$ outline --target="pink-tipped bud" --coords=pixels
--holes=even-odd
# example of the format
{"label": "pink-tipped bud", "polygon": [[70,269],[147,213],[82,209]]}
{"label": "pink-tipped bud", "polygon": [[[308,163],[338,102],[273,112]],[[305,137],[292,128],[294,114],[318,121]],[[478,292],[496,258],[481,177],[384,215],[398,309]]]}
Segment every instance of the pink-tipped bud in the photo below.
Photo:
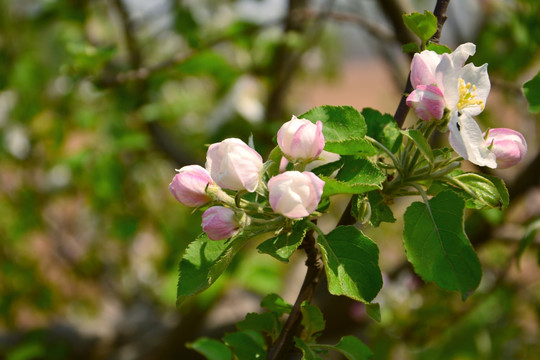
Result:
{"label": "pink-tipped bud", "polygon": [[269,197],[270,204],[274,212],[281,214],[292,219],[298,219],[307,216],[315,211],[320,201],[325,183],[313,173],[306,171],[302,172],[294,171],[287,171],[270,179],[268,183]]}
{"label": "pink-tipped bud", "polygon": [[406,98],[406,104],[410,107],[412,107],[419,118],[425,121],[428,121],[432,119],[440,120],[444,114],[445,104],[444,94],[442,92],[437,86],[431,85],[420,85]]}
{"label": "pink-tipped bud", "polygon": [[514,130],[505,128],[495,128],[489,130],[484,136],[486,144],[495,155],[498,168],[503,169],[513,166],[520,162],[524,157],[527,151],[527,144],[522,134]]}
{"label": "pink-tipped bud", "polygon": [[228,208],[220,206],[214,206],[207,209],[202,216],[202,226],[203,230],[211,240],[222,240],[227,239],[235,235],[238,231],[239,225],[234,211]]}
{"label": "pink-tipped bud", "polygon": [[210,201],[211,199],[206,193],[206,189],[208,185],[215,185],[215,184],[207,170],[198,165],[183,166],[174,177],[172,181],[169,185],[169,190],[179,202],[187,206],[196,207],[204,204]]}
{"label": "pink-tipped bud", "polygon": [[262,157],[240,139],[230,138],[221,142],[210,145],[207,153],[206,162],[206,168],[209,172],[216,183],[223,188],[233,190],[241,190],[245,189],[252,193],[256,190],[260,180],[261,171],[263,167]]}
{"label": "pink-tipped bud", "polygon": [[291,120],[282,125],[277,134],[277,142],[282,152],[292,160],[298,160],[307,161],[315,159],[322,151],[325,145],[325,140],[322,131],[322,123],[319,121],[315,124],[308,120],[304,119],[299,119],[294,115]]}

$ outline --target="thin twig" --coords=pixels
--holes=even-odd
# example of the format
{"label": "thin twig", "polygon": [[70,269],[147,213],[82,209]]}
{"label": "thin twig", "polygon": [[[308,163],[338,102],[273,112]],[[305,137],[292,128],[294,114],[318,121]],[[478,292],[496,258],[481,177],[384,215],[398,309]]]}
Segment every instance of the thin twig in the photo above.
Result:
{"label": "thin twig", "polygon": [[[333,11],[328,13],[328,17],[333,20],[341,22],[346,22],[353,23],[360,26],[372,35],[382,41],[389,42],[393,42],[397,41],[397,39],[393,32],[392,32],[386,27],[380,25],[380,24],[370,20],[358,15],[354,14]],[[314,19],[321,15],[321,13],[310,9],[306,9],[300,14],[309,19]]]}
{"label": "thin twig", "polygon": [[310,301],[323,275],[323,263],[311,230],[304,239],[302,245],[307,256],[306,264],[307,268],[307,272],[300,291],[290,314],[274,346],[269,350],[267,360],[278,360],[283,359],[285,355],[289,352],[293,344],[293,338],[297,335],[300,328],[302,316],[301,310],[301,306],[304,301]]}

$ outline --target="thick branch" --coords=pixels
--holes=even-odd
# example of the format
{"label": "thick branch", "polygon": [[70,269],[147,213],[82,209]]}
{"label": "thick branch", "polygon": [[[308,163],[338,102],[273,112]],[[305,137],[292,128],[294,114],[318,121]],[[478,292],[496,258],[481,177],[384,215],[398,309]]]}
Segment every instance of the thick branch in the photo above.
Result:
{"label": "thick branch", "polygon": [[292,310],[280,334],[273,347],[269,350],[267,360],[278,360],[283,359],[290,350],[293,344],[294,336],[298,335],[300,329],[302,316],[301,310],[301,306],[304,301],[310,301],[323,275],[323,263],[311,230],[304,239],[302,244],[307,256],[306,265],[308,269],[301,288]]}
{"label": "thick branch", "polygon": [[[447,18],[446,13],[447,8],[449,4],[450,0],[438,0],[435,7],[434,14],[437,19],[437,30],[435,34],[428,40],[434,43],[439,43],[440,38],[441,34],[442,28]],[[410,81],[410,72],[408,78],[401,100],[395,113],[394,117],[398,126],[402,127],[409,110],[409,108],[406,103],[406,99],[408,95],[412,92],[412,85]],[[383,0],[382,3],[386,3]]]}

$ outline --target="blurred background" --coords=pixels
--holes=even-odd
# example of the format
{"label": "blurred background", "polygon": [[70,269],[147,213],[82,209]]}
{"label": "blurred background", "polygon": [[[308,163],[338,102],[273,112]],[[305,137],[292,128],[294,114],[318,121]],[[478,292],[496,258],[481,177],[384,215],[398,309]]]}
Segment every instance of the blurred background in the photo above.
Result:
{"label": "blurred background", "polygon": [[[259,311],[260,297],[273,291],[294,302],[305,271],[301,253],[287,266],[248,248],[208,291],[175,308],[178,261],[187,244],[201,232],[200,215],[176,202],[167,189],[177,167],[205,162],[206,145],[232,136],[247,140],[252,133],[257,150],[266,157],[274,144],[272,138],[281,124],[317,105],[351,105],[360,110],[368,106],[393,115],[405,84],[411,57],[401,52],[401,45],[417,40],[401,24],[402,12],[434,10],[435,1],[359,0],[0,0],[0,358],[11,360],[48,359],[200,359],[185,343],[203,335],[219,338],[248,312]],[[451,0],[441,42],[453,48],[466,41],[477,43],[476,66],[488,62],[493,88],[485,110],[479,118],[483,127],[511,127],[522,132],[530,145],[526,159],[515,168],[494,173],[506,180],[512,200],[508,210],[478,212],[467,219],[467,231],[480,256],[484,274],[479,290],[466,301],[415,278],[404,256],[401,219],[405,204],[396,203],[398,223],[364,230],[380,247],[384,286],[377,300],[382,308],[381,324],[366,316],[363,306],[341,297],[330,297],[323,284],[314,298],[326,316],[327,326],[321,341],[333,344],[346,333],[360,337],[375,353],[374,359],[533,359],[540,348],[540,286],[539,255],[540,199],[539,116],[530,114],[520,86],[540,70],[540,3],[536,0]],[[446,135],[435,139],[446,145]]]}

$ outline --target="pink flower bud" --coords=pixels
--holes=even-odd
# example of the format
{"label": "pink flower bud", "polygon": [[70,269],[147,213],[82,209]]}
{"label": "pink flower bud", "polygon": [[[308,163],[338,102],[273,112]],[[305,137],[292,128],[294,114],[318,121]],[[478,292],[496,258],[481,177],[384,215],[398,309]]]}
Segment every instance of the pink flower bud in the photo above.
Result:
{"label": "pink flower bud", "polygon": [[325,140],[322,131],[322,123],[319,121],[315,124],[308,120],[304,119],[298,119],[294,114],[291,120],[282,125],[277,134],[277,141],[280,148],[285,155],[294,160],[301,160],[305,161],[315,159],[322,151],[325,145]]}
{"label": "pink flower bud", "polygon": [[514,130],[505,128],[494,128],[485,133],[484,134],[486,144],[496,156],[496,161],[498,165],[498,168],[502,169],[510,167],[515,165],[523,159],[527,151],[527,144],[522,134]]}
{"label": "pink flower bud", "polygon": [[210,145],[206,158],[206,168],[209,172],[216,183],[223,188],[233,190],[241,190],[245,189],[251,192],[255,192],[260,180],[260,173],[263,167],[262,157],[257,152],[251,148],[241,140],[236,138],[229,138],[221,142]]}
{"label": "pink flower bud", "polygon": [[178,170],[178,174],[175,175],[172,181],[169,185],[169,190],[179,202],[187,206],[194,207],[202,205],[210,201],[211,199],[206,193],[206,189],[208,185],[215,185],[215,184],[207,170],[198,165],[188,165],[190,166],[185,166]]}
{"label": "pink flower bud", "polygon": [[420,85],[426,85],[435,84],[436,80],[435,75],[437,66],[440,62],[441,56],[433,51],[426,50],[419,53],[415,54],[411,63],[411,69],[410,78],[412,86],[416,89]]}
{"label": "pink flower bud", "polygon": [[238,232],[239,226],[234,211],[228,208],[220,206],[214,206],[207,209],[202,216],[202,226],[203,230],[211,240],[221,240],[229,238],[236,234]]}
{"label": "pink flower bud", "polygon": [[281,214],[289,218],[296,219],[307,216],[315,211],[320,201],[325,182],[311,172],[306,171],[302,172],[294,171],[287,171],[270,179],[268,183],[269,197],[270,204],[274,212]]}
{"label": "pink flower bud", "polygon": [[432,119],[440,120],[444,114],[445,104],[444,94],[442,92],[437,86],[431,85],[420,85],[406,98],[406,104],[414,109],[418,117],[424,121],[428,121]]}

